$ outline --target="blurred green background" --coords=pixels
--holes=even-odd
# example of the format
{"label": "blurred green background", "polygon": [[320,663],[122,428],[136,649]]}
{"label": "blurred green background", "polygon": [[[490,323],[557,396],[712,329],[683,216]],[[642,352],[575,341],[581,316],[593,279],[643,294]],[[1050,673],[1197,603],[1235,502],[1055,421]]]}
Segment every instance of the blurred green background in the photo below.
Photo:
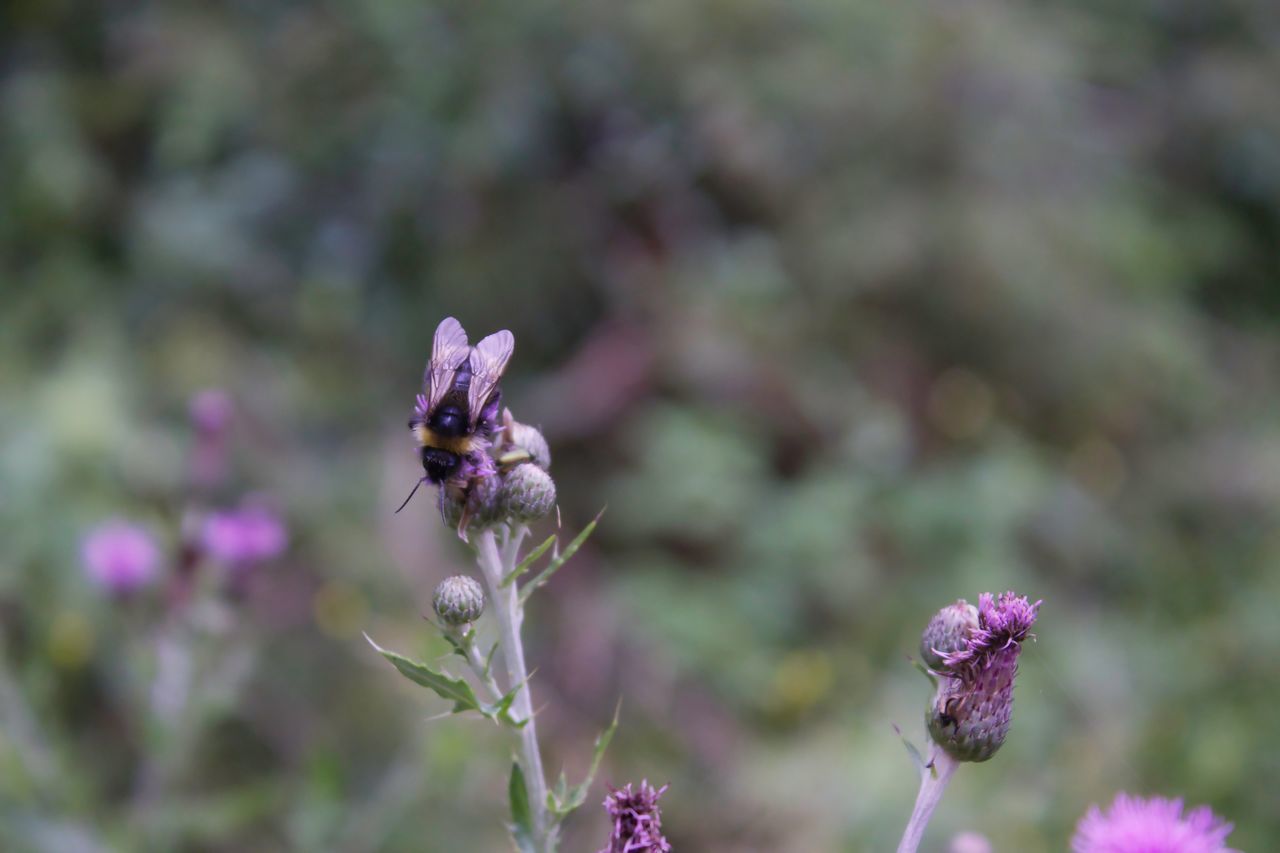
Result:
{"label": "blurred green background", "polygon": [[[18,851],[502,851],[507,734],[482,721],[428,719],[446,705],[401,680],[359,637],[425,656],[445,652],[421,618],[437,580],[468,568],[467,554],[424,499],[392,514],[420,471],[405,424],[437,321],[454,313],[476,337],[505,326],[519,341],[504,389],[518,417],[545,427],[568,528],[609,506],[597,535],[534,602],[526,630],[548,768],[579,774],[620,696],[623,717],[600,782],[669,781],[665,819],[677,851],[875,851],[893,849],[914,799],[916,776],[891,724],[919,740],[928,686],[907,661],[930,614],[953,599],[1012,588],[1045,601],[1035,643],[1023,657],[1011,738],[996,759],[958,773],[925,842],[934,851],[960,829],[986,832],[998,851],[1061,851],[1084,808],[1121,790],[1184,796],[1237,822],[1232,846],[1255,852],[1280,844],[1280,617],[1280,280],[1280,13],[1270,0],[683,2],[91,2],[8,0],[0,13],[0,849]],[[79,537],[104,517],[129,516],[176,542],[190,440],[186,400],[206,386],[235,396],[236,488],[268,494],[289,521],[293,545],[203,637],[209,655],[239,650],[239,689],[205,692],[160,798],[138,800],[137,777],[164,740],[137,716],[162,598],[116,605],[93,590],[79,566]],[[601,783],[569,826],[565,851],[595,851],[605,840]]]}

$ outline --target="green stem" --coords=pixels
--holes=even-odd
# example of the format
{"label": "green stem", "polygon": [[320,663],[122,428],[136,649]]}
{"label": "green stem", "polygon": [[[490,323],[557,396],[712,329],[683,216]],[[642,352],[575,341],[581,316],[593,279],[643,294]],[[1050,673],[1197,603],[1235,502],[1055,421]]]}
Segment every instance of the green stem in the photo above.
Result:
{"label": "green stem", "polygon": [[898,848],[898,853],[916,853],[932,814],[939,802],[951,777],[960,764],[937,745],[932,745],[929,762],[921,774],[921,784],[914,809]]}
{"label": "green stem", "polygon": [[483,530],[475,538],[478,562],[485,579],[493,606],[492,612],[499,626],[503,658],[507,669],[508,689],[518,688],[512,706],[513,716],[526,721],[521,729],[521,754],[519,759],[525,778],[533,814],[535,842],[539,853],[552,853],[555,847],[555,835],[547,805],[547,789],[538,742],[520,630],[523,622],[523,612],[516,583],[501,588],[501,582],[516,566],[516,549],[510,546],[513,540],[517,546],[524,535],[520,532],[509,540],[505,555],[501,554],[493,530]]}

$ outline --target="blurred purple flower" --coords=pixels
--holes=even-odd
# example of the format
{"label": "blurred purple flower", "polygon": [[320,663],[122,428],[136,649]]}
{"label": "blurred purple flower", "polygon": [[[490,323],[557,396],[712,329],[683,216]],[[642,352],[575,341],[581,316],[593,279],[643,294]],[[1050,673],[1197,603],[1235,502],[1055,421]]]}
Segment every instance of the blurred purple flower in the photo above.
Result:
{"label": "blurred purple flower", "polygon": [[234,414],[234,405],[230,396],[226,391],[219,389],[205,389],[194,395],[189,404],[189,415],[193,426],[200,434],[215,434],[223,432],[227,429]]}
{"label": "blurred purple flower", "polygon": [[254,505],[210,514],[204,522],[201,538],[202,545],[209,554],[235,568],[245,568],[279,556],[288,544],[287,530],[279,517],[266,507]]}
{"label": "blurred purple flower", "polygon": [[82,544],[82,558],[87,574],[101,587],[115,594],[128,594],[154,581],[160,558],[160,549],[151,535],[143,527],[124,521],[111,521],[97,527],[86,536]]}
{"label": "blurred purple flower", "polygon": [[992,847],[990,841],[983,835],[973,832],[962,832],[952,837],[950,844],[950,853],[992,853]]}
{"label": "blurred purple flower", "polygon": [[1094,804],[1079,822],[1072,844],[1073,853],[1232,853],[1224,844],[1233,826],[1218,817],[1207,807],[1202,806],[1183,813],[1182,799],[1151,798],[1147,800],[1120,792],[1106,814]]}
{"label": "blurred purple flower", "polygon": [[645,779],[636,791],[629,782],[624,788],[612,789],[603,804],[614,823],[609,845],[598,853],[669,853],[671,846],[661,833],[661,815],[657,801],[667,789],[667,785],[655,790]]}

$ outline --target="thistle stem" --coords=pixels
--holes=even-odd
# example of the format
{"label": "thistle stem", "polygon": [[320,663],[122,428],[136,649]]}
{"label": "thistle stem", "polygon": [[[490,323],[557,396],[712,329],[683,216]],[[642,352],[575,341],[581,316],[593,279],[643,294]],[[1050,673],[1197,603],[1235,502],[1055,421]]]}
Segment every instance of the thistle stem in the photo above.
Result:
{"label": "thistle stem", "polygon": [[[516,694],[512,706],[513,715],[525,722],[520,731],[521,739],[520,765],[525,777],[534,823],[535,844],[539,853],[551,853],[554,847],[547,804],[547,789],[537,737],[536,727],[520,631],[523,619],[523,610],[515,582],[502,589],[501,582],[516,567],[515,548],[508,548],[504,560],[493,531],[486,529],[478,534],[475,543],[479,563],[494,606],[492,612],[499,626],[503,658],[507,669],[508,689],[516,689]],[[523,536],[516,536],[517,544]]]}
{"label": "thistle stem", "polygon": [[901,853],[916,853],[926,828],[934,810],[940,801],[951,777],[960,764],[937,745],[931,745],[929,762],[921,774],[921,783],[914,809],[897,850]]}

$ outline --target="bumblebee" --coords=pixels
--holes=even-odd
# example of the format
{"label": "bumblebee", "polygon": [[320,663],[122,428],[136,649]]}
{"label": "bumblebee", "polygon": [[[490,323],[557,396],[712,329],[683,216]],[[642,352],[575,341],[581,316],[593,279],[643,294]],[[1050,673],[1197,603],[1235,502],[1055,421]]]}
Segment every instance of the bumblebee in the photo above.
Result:
{"label": "bumblebee", "polygon": [[423,389],[408,425],[417,442],[426,482],[466,489],[474,478],[492,473],[493,464],[487,453],[497,425],[501,394],[498,384],[514,351],[514,337],[508,329],[491,334],[472,347],[461,324],[454,317],[446,317],[434,333],[432,352],[424,373]]}

